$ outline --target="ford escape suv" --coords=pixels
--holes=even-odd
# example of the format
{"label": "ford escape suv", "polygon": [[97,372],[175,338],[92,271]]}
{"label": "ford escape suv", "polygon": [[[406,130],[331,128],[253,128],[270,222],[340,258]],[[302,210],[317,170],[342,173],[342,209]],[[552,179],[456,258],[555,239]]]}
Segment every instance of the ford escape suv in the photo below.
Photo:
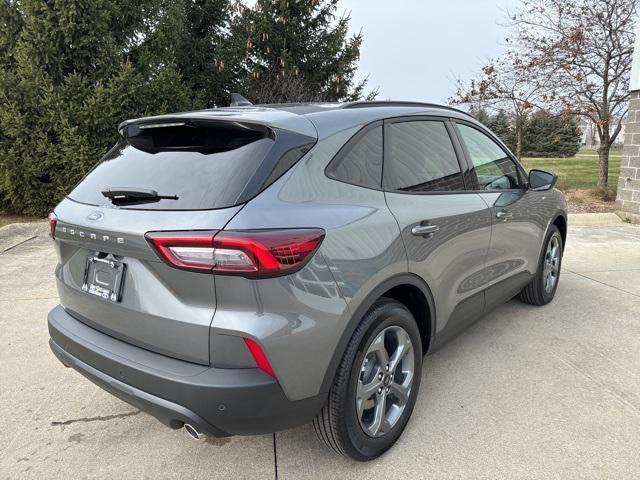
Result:
{"label": "ford escape suv", "polygon": [[465,113],[447,107],[405,102],[359,102],[336,104],[294,104],[224,108],[130,120],[119,125],[120,140],[55,209],[49,220],[59,259],[55,274],[61,303],[47,315],[51,349],[64,365],[72,367],[102,388],[176,429],[184,427],[192,437],[261,434],[312,422],[320,439],[337,452],[361,461],[375,458],[391,447],[406,426],[418,395],[424,358],[484,314],[518,294],[524,302],[540,306],[551,301],[557,288],[567,227],[565,200],[554,187],[555,175],[536,169],[527,173],[503,144],[488,130]]}

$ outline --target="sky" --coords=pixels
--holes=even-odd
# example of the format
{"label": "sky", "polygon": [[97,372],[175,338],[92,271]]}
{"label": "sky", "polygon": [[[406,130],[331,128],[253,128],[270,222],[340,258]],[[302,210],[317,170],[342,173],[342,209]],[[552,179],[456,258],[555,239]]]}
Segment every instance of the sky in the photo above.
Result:
{"label": "sky", "polygon": [[445,103],[455,92],[455,79],[467,80],[477,74],[488,58],[498,56],[505,50],[506,29],[498,24],[503,22],[507,10],[512,10],[519,4],[518,0],[340,0],[337,14],[351,12],[350,30],[356,34],[361,28],[364,38],[356,79],[369,78],[369,88],[379,87],[378,99],[423,101]]}

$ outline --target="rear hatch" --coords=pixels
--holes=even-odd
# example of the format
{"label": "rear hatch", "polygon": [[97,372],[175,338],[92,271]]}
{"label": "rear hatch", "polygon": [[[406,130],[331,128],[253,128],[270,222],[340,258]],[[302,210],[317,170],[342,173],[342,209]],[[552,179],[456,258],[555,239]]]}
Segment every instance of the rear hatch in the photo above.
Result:
{"label": "rear hatch", "polygon": [[59,256],[59,263],[56,274],[61,302],[70,314],[91,326],[117,338],[156,352],[197,363],[210,364],[209,329],[216,308],[214,275],[176,269],[162,261],[144,236],[150,232],[220,231],[246,202],[263,190],[297,161],[315,142],[314,131],[306,119],[299,117],[302,128],[290,129],[291,119],[265,113],[266,122],[260,123],[260,113],[254,111],[249,115],[223,110],[219,114],[154,117],[125,123],[120,128],[121,137],[118,143],[54,210],[57,220],[55,235]]}

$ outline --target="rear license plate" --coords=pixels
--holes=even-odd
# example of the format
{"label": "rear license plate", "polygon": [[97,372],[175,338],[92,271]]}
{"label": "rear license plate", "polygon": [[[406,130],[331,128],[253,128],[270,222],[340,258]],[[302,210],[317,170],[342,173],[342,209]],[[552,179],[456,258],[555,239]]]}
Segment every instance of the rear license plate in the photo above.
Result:
{"label": "rear license plate", "polygon": [[95,295],[109,301],[119,302],[121,298],[121,291],[126,264],[120,262],[95,256],[89,256],[87,259],[84,282],[82,286],[82,290],[90,294]]}

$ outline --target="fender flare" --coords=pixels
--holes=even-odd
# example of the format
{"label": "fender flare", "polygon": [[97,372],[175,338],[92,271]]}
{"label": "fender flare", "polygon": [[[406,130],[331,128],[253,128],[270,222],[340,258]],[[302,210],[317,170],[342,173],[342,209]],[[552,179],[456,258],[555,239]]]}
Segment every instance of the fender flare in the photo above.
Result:
{"label": "fender flare", "polygon": [[393,288],[402,285],[409,284],[419,289],[425,297],[428,305],[430,322],[429,343],[431,346],[436,330],[436,318],[435,303],[430,289],[424,280],[413,273],[407,272],[395,275],[383,281],[369,293],[352,314],[336,346],[331,360],[324,376],[320,391],[322,393],[328,393],[340,363],[354,332],[366,313],[371,307],[384,293]]}

